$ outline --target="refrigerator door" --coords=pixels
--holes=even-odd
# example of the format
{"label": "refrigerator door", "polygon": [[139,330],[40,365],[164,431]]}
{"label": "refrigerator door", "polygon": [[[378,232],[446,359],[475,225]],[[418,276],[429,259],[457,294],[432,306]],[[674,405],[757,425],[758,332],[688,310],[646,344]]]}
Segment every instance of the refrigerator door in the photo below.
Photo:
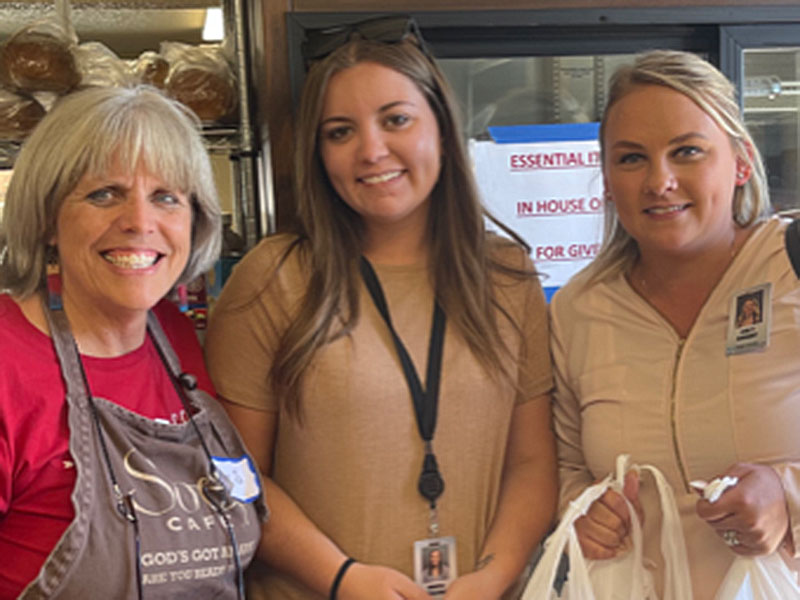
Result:
{"label": "refrigerator door", "polygon": [[800,48],[792,47],[743,49],[743,81],[742,96],[745,121],[765,162],[773,207],[777,211],[800,211],[800,181],[797,174],[800,169],[800,156],[797,151],[800,141]]}
{"label": "refrigerator door", "polygon": [[730,26],[721,28],[721,68],[738,86],[745,121],[764,160],[772,205],[775,211],[790,213],[796,216],[800,213],[800,179],[797,172],[800,167],[800,46],[800,22]]}

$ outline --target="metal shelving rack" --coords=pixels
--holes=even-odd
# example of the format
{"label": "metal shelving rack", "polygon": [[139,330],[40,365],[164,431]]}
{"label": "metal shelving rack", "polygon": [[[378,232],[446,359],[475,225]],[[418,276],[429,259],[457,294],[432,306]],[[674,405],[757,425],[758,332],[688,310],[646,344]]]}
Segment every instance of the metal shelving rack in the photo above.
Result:
{"label": "metal shelving rack", "polygon": [[253,20],[248,12],[254,5],[243,0],[223,0],[226,38],[233,40],[234,58],[240,103],[239,112],[238,144],[230,153],[234,168],[236,187],[236,206],[239,212],[235,217],[248,248],[252,247],[258,239],[274,231],[274,202],[271,196],[271,185],[268,180],[270,171],[266,167],[269,148],[267,143],[262,148],[257,145],[253,117],[251,74],[252,70],[250,60],[253,54],[247,24]]}
{"label": "metal shelving rack", "polygon": [[[251,21],[251,13],[255,4],[254,0],[221,0],[225,22],[225,35],[230,53],[229,58],[236,77],[239,102],[238,122],[232,125],[216,125],[205,127],[203,133],[210,153],[227,156],[231,162],[232,176],[234,191],[234,228],[244,237],[248,250],[262,237],[275,230],[274,203],[269,167],[269,142],[258,138],[254,121],[250,60],[253,53],[249,38],[250,32],[247,26]],[[21,144],[17,142],[0,140],[0,169],[11,169]],[[93,10],[111,10],[123,8],[142,8],[142,1],[122,0],[107,5],[99,3]],[[150,6],[167,10],[171,9],[168,2],[158,2]],[[180,1],[174,8],[184,8]],[[22,21],[15,25],[21,26],[26,23]]]}

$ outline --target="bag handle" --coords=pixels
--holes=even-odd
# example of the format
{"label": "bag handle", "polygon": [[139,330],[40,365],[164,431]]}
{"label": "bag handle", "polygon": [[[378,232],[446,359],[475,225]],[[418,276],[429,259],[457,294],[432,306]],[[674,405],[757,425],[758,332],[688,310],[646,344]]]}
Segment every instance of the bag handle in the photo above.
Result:
{"label": "bag handle", "polygon": [[[640,565],[643,558],[643,534],[638,517],[631,503],[622,493],[625,475],[630,468],[651,473],[655,481],[659,495],[662,513],[661,550],[665,565],[665,583],[663,600],[692,600],[692,590],[685,541],[673,491],[660,470],[651,465],[629,466],[629,455],[617,456],[615,478],[610,474],[601,481],[586,488],[582,494],[570,503],[556,529],[544,543],[544,551],[520,600],[542,600],[541,590],[551,590],[556,577],[561,557],[566,549],[570,558],[570,597],[591,600],[595,597],[590,583],[587,562],[583,556],[577,534],[574,529],[574,522],[588,511],[589,507],[608,490],[612,489],[622,495],[631,516],[634,559]],[[641,589],[643,582],[635,580],[632,590]],[[634,577],[641,578],[641,572],[635,569]]]}
{"label": "bag handle", "polygon": [[[622,494],[625,474],[628,469],[629,455],[620,455],[616,462],[616,476],[608,475],[601,481],[586,488],[582,494],[570,502],[556,529],[545,542],[544,551],[520,600],[543,600],[541,591],[553,589],[562,555],[566,548],[570,561],[569,573],[570,598],[578,598],[582,600],[594,600],[595,596],[591,586],[587,560],[584,558],[574,526],[574,522],[586,513],[591,505],[610,489]],[[632,504],[622,495],[631,515],[634,559],[639,565],[642,560],[643,536],[640,522]],[[633,590],[642,589],[641,572],[635,570]],[[635,597],[630,600],[641,600]]]}
{"label": "bag handle", "polygon": [[649,471],[654,479],[659,493],[662,516],[661,541],[660,547],[665,566],[664,589],[663,600],[690,600],[692,596],[692,590],[687,551],[679,514],[672,489],[659,469],[651,465],[642,465],[639,469]]}
{"label": "bag handle", "polygon": [[[585,583],[588,579],[585,563],[573,525],[580,516],[584,515],[593,502],[601,497],[610,486],[613,477],[609,474],[600,482],[586,488],[580,496],[570,502],[556,529],[545,541],[543,553],[523,594],[521,600],[543,600],[539,590],[551,590],[557,574],[558,567],[565,549],[570,557],[570,583]],[[590,588],[577,590],[573,589],[577,597],[594,598]]]}

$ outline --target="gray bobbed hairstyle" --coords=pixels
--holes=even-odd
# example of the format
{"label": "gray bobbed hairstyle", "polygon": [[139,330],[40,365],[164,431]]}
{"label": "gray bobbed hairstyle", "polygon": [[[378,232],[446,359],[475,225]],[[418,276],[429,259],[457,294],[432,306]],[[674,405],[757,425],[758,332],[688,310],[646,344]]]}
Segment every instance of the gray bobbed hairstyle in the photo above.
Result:
{"label": "gray bobbed hairstyle", "polygon": [[191,252],[186,266],[176,283],[185,283],[210,268],[219,255],[221,244],[221,221],[218,197],[208,155],[202,140],[199,121],[189,109],[147,85],[128,88],[91,88],[71,94],[59,100],[24,143],[16,161],[7,193],[0,231],[0,289],[22,298],[29,296],[43,285],[49,244],[56,232],[56,221],[62,203],[84,175],[102,175],[108,172],[115,160],[127,165],[140,166],[169,186],[186,193],[192,204],[193,219]]}

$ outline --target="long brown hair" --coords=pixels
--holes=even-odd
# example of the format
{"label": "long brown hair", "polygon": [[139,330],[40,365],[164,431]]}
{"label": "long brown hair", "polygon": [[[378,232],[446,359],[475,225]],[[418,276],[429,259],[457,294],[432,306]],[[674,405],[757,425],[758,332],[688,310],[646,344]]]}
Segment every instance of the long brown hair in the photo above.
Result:
{"label": "long brown hair", "polygon": [[[439,68],[421,50],[414,38],[395,43],[386,43],[360,39],[351,40],[324,59],[312,65],[304,86],[298,118],[299,127],[295,157],[295,181],[297,204],[297,241],[286,251],[299,250],[309,267],[308,288],[299,311],[280,341],[270,373],[273,390],[292,414],[299,415],[301,378],[316,351],[325,344],[350,332],[359,318],[359,278],[357,266],[362,249],[363,227],[360,216],[338,197],[326,174],[319,151],[318,132],[327,85],[334,74],[363,62],[378,63],[404,75],[417,85],[436,116],[444,150],[440,175],[431,195],[428,234],[431,249],[430,262],[435,293],[451,325],[458,329],[470,349],[490,376],[510,376],[504,361],[508,354],[500,334],[496,317],[497,309],[507,318],[512,319],[496,300],[491,273],[504,273],[520,278],[536,276],[535,271],[499,262],[491,246],[514,243],[495,236],[487,236],[484,219],[488,216],[479,199],[458,120],[454,96]],[[512,232],[513,238],[524,245]]]}

